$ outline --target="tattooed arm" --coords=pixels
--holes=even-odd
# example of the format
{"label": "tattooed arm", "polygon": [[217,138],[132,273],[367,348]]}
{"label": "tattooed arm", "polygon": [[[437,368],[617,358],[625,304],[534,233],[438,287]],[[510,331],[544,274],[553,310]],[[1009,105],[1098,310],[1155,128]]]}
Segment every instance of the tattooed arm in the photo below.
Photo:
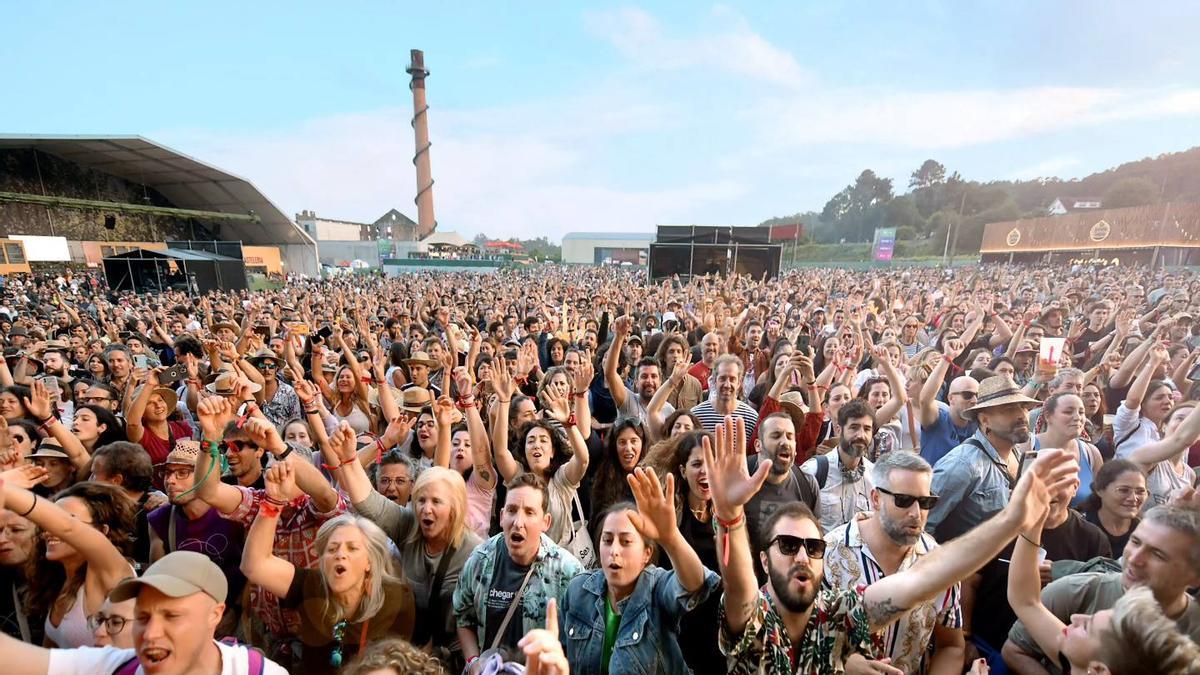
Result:
{"label": "tattooed arm", "polygon": [[930,600],[954,584],[968,577],[994,557],[1019,533],[1031,530],[1049,507],[1051,496],[1060,493],[1068,484],[1078,480],[1078,465],[1070,455],[1061,450],[1052,449],[1043,452],[1018,483],[1007,506],[998,514],[956,539],[935,549],[906,571],[882,578],[866,588],[863,600],[872,632],[880,630],[899,619],[903,614],[917,605]]}

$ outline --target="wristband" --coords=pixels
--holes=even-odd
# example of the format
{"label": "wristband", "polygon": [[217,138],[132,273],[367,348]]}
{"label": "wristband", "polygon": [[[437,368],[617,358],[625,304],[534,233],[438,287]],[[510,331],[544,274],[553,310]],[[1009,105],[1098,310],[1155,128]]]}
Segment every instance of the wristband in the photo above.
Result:
{"label": "wristband", "polygon": [[332,465],[322,462],[320,466],[330,472],[337,470],[347,462],[342,462],[336,465]]}
{"label": "wristband", "polygon": [[723,565],[727,567],[729,562],[730,542],[730,532],[745,525],[745,515],[744,511],[736,518],[731,521],[723,521],[714,511],[713,516],[713,521],[724,531],[721,535],[722,541],[722,553]]}
{"label": "wristband", "polygon": [[281,506],[269,501],[264,501],[260,503],[259,514],[260,515],[272,518],[276,518],[280,515],[282,508]]}
{"label": "wristband", "polygon": [[587,396],[588,392],[586,389],[585,391],[579,392],[574,392],[574,396],[578,398],[583,398]]}
{"label": "wristband", "polygon": [[277,456],[277,460],[284,460],[293,452],[294,448],[289,445],[286,450],[281,453]]}
{"label": "wristband", "polygon": [[302,411],[306,414],[304,415],[309,415],[318,414],[319,410],[315,407],[311,407],[313,408],[307,408]]}
{"label": "wristband", "polygon": [[28,517],[32,512],[37,505],[38,501],[38,496],[34,492],[33,496],[33,500],[28,510],[21,514],[17,514],[21,517]]}
{"label": "wristband", "polygon": [[466,675],[471,672],[471,668],[472,664],[480,658],[479,655],[475,655],[466,660],[465,665],[463,671],[463,675]]}
{"label": "wristband", "polygon": [[286,502],[278,500],[264,494],[263,498],[264,502],[275,506],[282,507],[286,505]]}
{"label": "wristband", "polygon": [[1019,533],[1019,536],[1035,547],[1040,548],[1042,544],[1034,541],[1023,533]]}
{"label": "wristband", "polygon": [[577,426],[577,420],[576,416],[573,412],[568,418],[564,426],[568,428]]}

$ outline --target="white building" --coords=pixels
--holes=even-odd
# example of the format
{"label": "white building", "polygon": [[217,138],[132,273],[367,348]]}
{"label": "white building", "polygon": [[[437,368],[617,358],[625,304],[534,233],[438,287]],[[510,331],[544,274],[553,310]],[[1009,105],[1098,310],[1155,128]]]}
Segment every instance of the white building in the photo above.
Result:
{"label": "white building", "polygon": [[646,265],[649,253],[649,245],[655,241],[655,233],[631,232],[622,233],[602,232],[574,232],[563,235],[561,250],[563,263],[600,265],[629,263],[636,265]]}

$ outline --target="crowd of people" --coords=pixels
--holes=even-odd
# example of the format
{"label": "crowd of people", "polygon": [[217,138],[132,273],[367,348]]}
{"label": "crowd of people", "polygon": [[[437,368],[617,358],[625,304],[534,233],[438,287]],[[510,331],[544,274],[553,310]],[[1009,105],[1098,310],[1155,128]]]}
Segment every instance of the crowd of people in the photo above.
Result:
{"label": "crowd of people", "polygon": [[1200,278],[1189,272],[1128,268],[978,266],[958,269],[792,270],[772,279],[726,276],[650,281],[639,270],[546,265],[494,273],[292,278],[278,291],[109,295],[86,273],[0,278],[0,656],[10,674],[136,674],[665,673],[1112,673],[1200,674],[1200,506],[1195,468],[1200,461]]}

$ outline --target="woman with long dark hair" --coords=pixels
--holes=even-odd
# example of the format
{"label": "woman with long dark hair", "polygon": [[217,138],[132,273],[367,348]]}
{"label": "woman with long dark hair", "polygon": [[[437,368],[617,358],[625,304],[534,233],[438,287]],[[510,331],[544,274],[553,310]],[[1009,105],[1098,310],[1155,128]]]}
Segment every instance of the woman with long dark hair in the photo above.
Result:
{"label": "woman with long dark hair", "polygon": [[1103,389],[1097,381],[1092,381],[1084,384],[1080,397],[1083,402],[1086,420],[1085,425],[1085,430],[1089,439],[1096,447],[1105,461],[1111,460],[1113,456],[1113,432],[1111,424],[1106,423],[1107,409]]}
{"label": "woman with long dark hair", "polygon": [[51,500],[42,499],[30,491],[10,485],[3,485],[6,508],[27,518],[41,529],[42,537],[37,556],[28,562],[30,578],[38,578],[38,583],[29,587],[26,605],[29,615],[45,615],[46,642],[64,649],[92,645],[94,639],[87,618],[99,610],[111,590],[123,579],[135,575],[126,557],[132,552],[135,505],[118,486],[84,481],[62,491]]}
{"label": "woman with long dark hair", "polygon": [[637,418],[621,418],[616,421],[610,431],[602,454],[599,461],[592,487],[590,506],[593,517],[605,510],[613,504],[620,501],[627,501],[633,497],[626,479],[643,459],[644,452],[648,447],[645,428]]}

